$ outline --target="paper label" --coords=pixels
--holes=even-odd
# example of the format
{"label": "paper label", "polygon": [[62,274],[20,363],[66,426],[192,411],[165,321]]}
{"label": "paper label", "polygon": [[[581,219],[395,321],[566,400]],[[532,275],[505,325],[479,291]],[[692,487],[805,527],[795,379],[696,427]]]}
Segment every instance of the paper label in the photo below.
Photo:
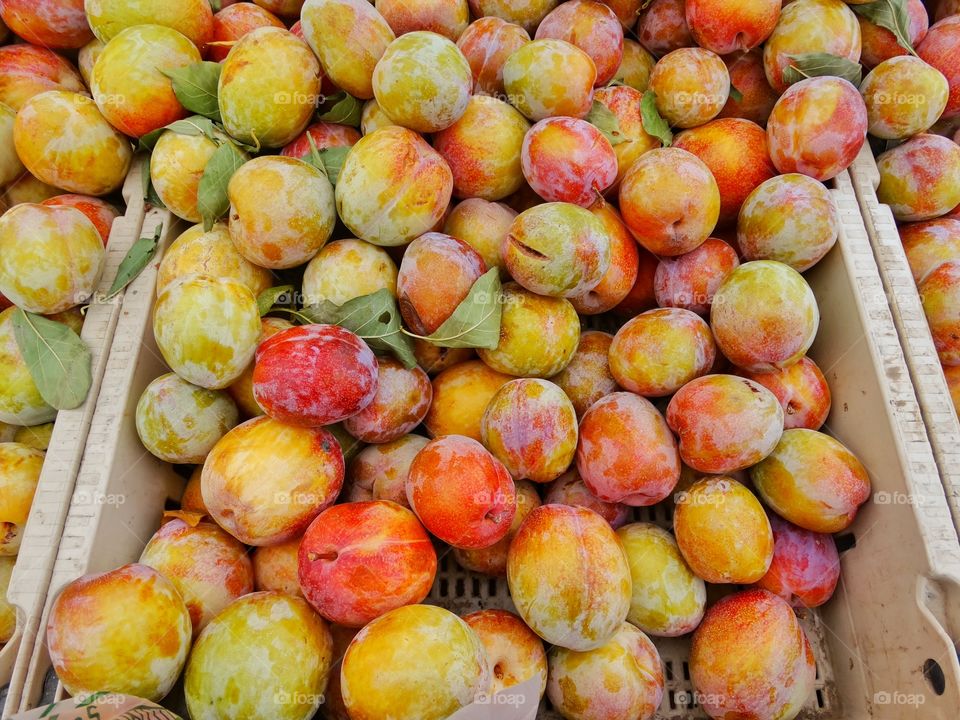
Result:
{"label": "paper label", "polygon": [[98,693],[84,698],[73,698],[43,706],[27,712],[13,716],[10,720],[183,720],[178,715],[151,702],[131,696],[105,693]]}

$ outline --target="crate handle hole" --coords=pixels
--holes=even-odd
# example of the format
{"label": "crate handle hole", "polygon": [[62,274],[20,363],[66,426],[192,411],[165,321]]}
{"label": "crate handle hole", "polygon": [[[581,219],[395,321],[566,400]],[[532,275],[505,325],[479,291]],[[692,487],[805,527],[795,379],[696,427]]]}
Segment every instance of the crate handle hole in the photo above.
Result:
{"label": "crate handle hole", "polygon": [[922,673],[935,693],[939,696],[944,694],[946,687],[946,679],[943,669],[937,661],[933,659],[928,659],[923,663]]}
{"label": "crate handle hole", "polygon": [[856,536],[852,533],[846,533],[844,534],[835,536],[835,543],[838,551],[840,554],[856,547]]}

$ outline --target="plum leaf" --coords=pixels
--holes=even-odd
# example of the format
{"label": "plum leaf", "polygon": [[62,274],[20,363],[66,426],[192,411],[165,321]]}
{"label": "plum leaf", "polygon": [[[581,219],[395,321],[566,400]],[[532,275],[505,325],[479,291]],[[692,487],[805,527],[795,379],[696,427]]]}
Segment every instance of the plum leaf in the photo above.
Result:
{"label": "plum leaf", "polygon": [[227,194],[228,183],[235,172],[248,158],[230,142],[225,142],[217,148],[207,163],[198,185],[198,209],[202,217],[205,231],[209,231],[217,220],[225,214],[229,208],[229,200]]}
{"label": "plum leaf", "polygon": [[620,128],[617,116],[605,105],[599,101],[594,100],[591,109],[587,115],[585,120],[596,127],[610,143],[612,147],[627,141]]}
{"label": "plum leaf", "polygon": [[156,208],[165,209],[165,205],[157,193],[152,183],[152,179],[150,173],[151,159],[148,154],[142,166],[143,199]]}
{"label": "plum leaf", "polygon": [[360,126],[363,104],[356,98],[340,90],[340,92],[325,98],[319,112],[318,119],[322,121],[356,127]]}
{"label": "plum leaf", "polygon": [[395,296],[388,289],[381,289],[373,293],[352,299],[339,306],[329,300],[307,306],[294,315],[313,323],[340,325],[365,340],[372,350],[382,353],[392,353],[409,369],[417,365],[411,341],[402,330],[399,310]]}
{"label": "plum leaf", "polygon": [[494,349],[499,345],[503,298],[498,268],[491,268],[474,283],[466,297],[458,305],[450,317],[445,320],[435,332],[428,336],[423,337],[407,333],[414,337],[425,340],[436,346],[451,348],[477,348]]}
{"label": "plum leaf", "polygon": [[795,83],[811,77],[834,76],[839,77],[852,83],[855,87],[859,87],[862,76],[862,66],[846,58],[824,53],[804,53],[788,56],[789,65],[783,70],[783,80],[789,84]]}
{"label": "plum leaf", "polygon": [[739,103],[743,101],[743,96],[742,92],[731,83],[730,85],[729,96],[735,102]]}
{"label": "plum leaf", "polygon": [[917,56],[910,40],[910,19],[907,7],[907,0],[876,0],[878,1],[860,5],[852,5],[851,9],[856,13],[870,22],[893,33],[898,43],[911,54]]}
{"label": "plum leaf", "polygon": [[158,247],[163,227],[162,223],[158,223],[152,236],[143,236],[134,242],[121,262],[115,278],[105,299],[109,299],[115,296],[137,277],[153,258]]}
{"label": "plum leaf", "polygon": [[199,114],[184,119],[176,121],[142,136],[139,140],[139,149],[152,151],[160,137],[165,131],[169,130],[182,135],[195,136],[203,135],[212,140],[216,139],[214,133],[215,127],[212,120]]}
{"label": "plum leaf", "polygon": [[644,130],[650,135],[659,139],[664,147],[669,147],[672,143],[673,135],[668,124],[660,114],[656,106],[656,94],[651,90],[647,90],[643,95],[641,102],[641,119]]}
{"label": "plum leaf", "polygon": [[350,148],[349,146],[340,146],[318,149],[314,139],[308,132],[307,137],[310,147],[310,151],[300,159],[315,167],[325,174],[332,185],[336,185],[339,174]]}
{"label": "plum leaf", "polygon": [[292,285],[284,285],[269,288],[261,293],[257,298],[257,303],[260,316],[264,316],[269,313],[283,296],[289,293],[293,293],[294,289]]}
{"label": "plum leaf", "polygon": [[73,409],[81,405],[86,398],[92,383],[91,364],[91,354],[86,344],[73,330],[64,324],[17,308],[12,317],[15,338],[21,355],[42,398],[51,406],[59,410]]}
{"label": "plum leaf", "polygon": [[169,69],[159,68],[160,72],[171,80],[174,94],[182,105],[189,111],[217,121],[221,120],[218,101],[218,84],[222,65],[216,62],[202,61],[184,67]]}

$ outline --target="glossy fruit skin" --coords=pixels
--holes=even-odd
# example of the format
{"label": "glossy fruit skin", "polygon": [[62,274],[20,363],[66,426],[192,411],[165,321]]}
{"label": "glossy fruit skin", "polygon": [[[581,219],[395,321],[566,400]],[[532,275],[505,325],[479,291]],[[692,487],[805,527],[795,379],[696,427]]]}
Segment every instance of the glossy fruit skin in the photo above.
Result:
{"label": "glossy fruit skin", "polygon": [[800,5],[789,4],[783,8],[777,25],[765,44],[763,58],[766,77],[772,88],[782,94],[790,84],[783,77],[784,68],[790,66],[790,55],[807,52],[822,52],[859,62],[861,53],[861,34],[857,17],[847,5],[839,0],[801,0]]}
{"label": "glossy fruit skin", "polygon": [[533,510],[520,528],[511,545],[507,563],[507,580],[514,603],[525,622],[547,642],[573,650],[584,651],[600,647],[613,637],[628,614],[632,585],[629,568],[624,550],[614,531],[601,516],[585,508],[560,505],[545,505]]}
{"label": "glossy fruit skin", "polygon": [[40,477],[45,456],[43,452],[19,442],[1,442],[0,447],[0,557],[16,556],[20,549],[24,527],[27,522]]}
{"label": "glossy fruit skin", "polygon": [[760,45],[773,31],[779,17],[781,8],[777,0],[769,0],[753,3],[725,3],[714,0],[690,0],[685,9],[687,23],[697,44],[718,54],[725,55],[749,50]]}
{"label": "glossy fruit skin", "polygon": [[247,545],[262,546],[274,545],[302,535],[314,518],[335,501],[343,486],[344,472],[343,453],[333,434],[323,428],[306,428],[284,424],[262,415],[235,427],[220,440],[207,457],[200,477],[203,503],[212,518],[229,533]]}
{"label": "glossy fruit skin", "polygon": [[929,134],[920,134],[878,156],[877,163],[880,174],[880,182],[877,188],[878,199],[889,206],[898,221],[922,221],[936,218],[947,213],[960,204],[960,146],[945,137]]}
{"label": "glossy fruit skin", "polygon": [[759,462],[773,451],[783,432],[783,411],[776,397],[764,387],[744,378],[721,374],[701,377],[690,382],[673,396],[667,408],[666,419],[671,429],[678,435],[680,454],[685,464],[700,472],[710,474],[729,473],[747,468]]}
{"label": "glossy fruit skin", "polygon": [[453,548],[454,557],[460,566],[470,571],[486,575],[504,577],[506,576],[508,553],[514,537],[531,511],[542,504],[539,493],[532,482],[525,480],[515,481],[516,511],[508,533],[494,544],[483,548]]}
{"label": "glossy fruit skin", "polygon": [[[449,128],[464,114],[471,95],[473,80],[469,62],[452,41],[436,33],[424,31],[414,31],[402,35],[390,43],[374,68],[372,80],[374,94],[381,109],[398,124],[421,133],[433,133]],[[421,97],[431,98],[429,103],[422,102]]]}
{"label": "glossy fruit skin", "polygon": [[407,369],[398,361],[392,358],[379,358],[378,363],[378,390],[372,401],[358,413],[342,421],[346,431],[363,442],[380,443],[396,440],[416,428],[424,418],[432,401],[432,386],[426,373],[418,367]]}
{"label": "glossy fruit skin", "polygon": [[261,324],[255,298],[249,288],[234,280],[213,278],[205,275],[191,275],[179,279],[169,285],[159,296],[155,305],[153,323],[157,345],[169,367],[188,382],[210,389],[221,389],[229,385],[242,374],[255,353],[261,330]]}
{"label": "glossy fruit skin", "polygon": [[562,390],[551,382],[538,379],[518,379],[505,384],[490,401],[484,415],[481,428],[484,444],[507,468],[515,479],[529,479],[539,483],[550,482],[567,470],[573,460],[577,442],[577,418],[572,404]]}
{"label": "glossy fruit skin", "polygon": [[[432,441],[419,452],[412,462],[406,483],[406,493],[410,506],[427,529],[438,538],[455,547],[470,549],[490,547],[508,533],[516,511],[515,485],[505,466],[475,440],[461,436],[447,435]],[[450,488],[448,477],[459,477],[457,488]]]}
{"label": "glossy fruit skin", "polygon": [[547,690],[552,706],[567,720],[599,720],[610,717],[633,718],[637,720],[650,720],[660,706],[664,691],[663,669],[658,651],[652,641],[641,631],[625,621],[610,640],[601,647],[584,652],[578,652],[558,647],[552,648],[549,655],[549,676]]}
{"label": "glossy fruit skin", "polygon": [[771,372],[760,372],[756,373],[742,372],[742,375],[767,388],[777,397],[784,412],[784,429],[803,428],[819,430],[828,417],[831,407],[831,391],[823,374],[814,361],[807,357],[803,357],[795,364],[788,368]]}
{"label": "glossy fruit skin", "polygon": [[711,308],[710,323],[719,349],[732,363],[748,371],[761,372],[790,367],[802,358],[814,341],[819,325],[819,309],[815,296],[803,276],[783,263],[762,260],[744,263],[729,274],[714,296]]}
{"label": "glossy fruit skin", "polygon": [[324,72],[335,85],[353,96],[363,100],[373,98],[372,78],[375,66],[388,46],[396,37],[386,21],[375,9],[372,3],[361,0],[306,0],[301,11],[301,28],[304,38],[319,59]]}
{"label": "glossy fruit skin", "polygon": [[521,159],[524,177],[535,192],[549,202],[567,202],[588,208],[596,199],[597,194],[606,191],[617,179],[617,158],[613,147],[597,128],[586,121],[575,118],[558,117],[541,120],[530,128],[523,140]]}
{"label": "glossy fruit skin", "polygon": [[194,638],[223,610],[236,599],[253,591],[254,582],[253,569],[246,547],[214,523],[202,522],[193,527],[179,518],[173,518],[162,525],[147,544],[142,553],[139,562],[155,569],[171,582],[183,598],[191,617]]}
{"label": "glossy fruit skin", "polygon": [[449,204],[453,189],[453,175],[445,160],[418,134],[395,124],[378,129],[363,137],[351,150],[343,164],[335,190],[337,211],[344,224],[359,238],[380,246],[405,245],[415,238],[432,229],[440,223]]}
{"label": "glossy fruit skin", "polygon": [[588,489],[604,502],[618,502],[633,506],[653,505],[668,496],[675,486],[680,474],[680,458],[676,443],[662,415],[649,400],[629,392],[616,392],[603,397],[588,409],[581,420],[576,460],[578,471]]}
{"label": "glossy fruit skin", "polygon": [[[268,415],[283,422],[306,426],[323,426],[338,422],[354,415],[371,403],[377,391],[378,375],[378,362],[369,347],[353,333],[336,325],[308,325],[289,329],[269,338],[257,348],[253,380],[254,396]],[[338,378],[348,378],[346,385]]]}
{"label": "glossy fruit skin", "polygon": [[[323,172],[302,160],[281,156],[267,156],[253,159],[241,166],[230,179],[227,190],[230,202],[229,219],[230,236],[238,252],[251,262],[259,266],[272,269],[284,269],[301,265],[314,257],[329,239],[336,223],[333,187]],[[269,192],[270,197],[265,201],[264,194]]]}
{"label": "glossy fruit skin", "polygon": [[137,434],[150,452],[166,462],[185,464],[201,463],[219,439],[237,423],[238,413],[236,405],[227,393],[198,387],[183,380],[172,372],[153,380],[144,391],[137,404],[136,415]]}
{"label": "glossy fruit skin", "polygon": [[[75,696],[104,691],[129,694],[157,702],[167,695],[179,676],[189,653],[192,630],[191,619],[183,600],[173,584],[155,570],[141,564],[130,564],[103,574],[84,576],[73,581],[60,592],[50,610],[46,638],[53,667],[67,691]],[[142,653],[131,662],[130,647],[144,642]],[[140,601],[134,605],[130,601],[132,592]]]}
{"label": "glossy fruit skin", "polygon": [[777,514],[802,528],[815,532],[834,533],[844,530],[853,522],[859,508],[870,497],[871,485],[868,473],[856,456],[844,445],[830,436],[811,430],[798,428],[785,431],[774,452],[750,470],[750,476],[759,495]]}
{"label": "glossy fruit skin", "polygon": [[[503,68],[504,87],[511,103],[530,120],[537,121],[556,116],[583,117],[589,112],[592,102],[592,95],[597,73],[593,60],[579,48],[562,40],[539,39],[523,45],[510,55]],[[559,86],[552,81],[551,74],[566,78],[564,84]]]}
{"label": "glossy fruit skin", "polygon": [[540,698],[545,691],[547,682],[547,659],[541,639],[527,627],[519,617],[511,612],[498,609],[487,609],[464,615],[463,619],[476,633],[485,647],[493,673],[493,693],[521,683],[534,677],[540,677]]}
{"label": "glossy fruit skin", "polygon": [[610,372],[608,354],[613,337],[607,333],[596,331],[586,331],[581,334],[577,349],[569,364],[559,373],[549,379],[566,393],[573,405],[579,420],[594,402],[619,389],[616,380]]}
{"label": "glossy fruit skin", "polygon": [[782,173],[799,172],[822,181],[831,179],[850,166],[863,145],[868,127],[867,108],[857,89],[845,79],[834,77],[813,77],[791,85],[775,104],[767,123],[767,136],[770,156],[776,169]]}
{"label": "glossy fruit skin", "polygon": [[719,217],[721,200],[717,183],[709,169],[698,157],[677,147],[649,150],[634,162],[623,179],[619,192],[620,208],[624,221],[641,245],[655,255],[666,256],[682,255],[695,249],[706,240],[716,225]]}
{"label": "glossy fruit skin", "polygon": [[[326,686],[333,658],[333,643],[328,624],[312,611],[304,600],[275,592],[258,592],[249,594],[232,603],[207,626],[194,645],[184,676],[184,692],[190,717],[196,720],[225,720],[238,717],[259,717],[280,720],[307,720],[315,714]],[[269,672],[264,671],[264,658],[268,659]],[[261,632],[269,625],[270,633]]]}
{"label": "glossy fruit skin", "polygon": [[703,580],[694,574],[684,559],[673,535],[668,531],[651,523],[640,522],[622,526],[617,532],[626,552],[631,571],[633,591],[628,621],[648,634],[665,637],[676,637],[690,632],[696,628],[703,616],[706,599],[706,588]]}
{"label": "glossy fruit skin", "polygon": [[298,561],[300,585],[305,597],[315,610],[331,622],[358,628],[400,606],[421,602],[430,591],[437,568],[436,553],[425,530],[411,511],[386,500],[335,505],[316,517],[301,540]]}
{"label": "glossy fruit skin", "polygon": [[749,584],[760,580],[770,567],[774,551],[774,539],[770,525],[762,505],[746,486],[727,476],[704,477],[677,495],[674,517],[674,529],[680,551],[693,572],[708,582],[720,584]]}
{"label": "glossy fruit skin", "polygon": [[520,26],[492,16],[476,18],[465,30],[457,41],[458,46],[470,64],[474,80],[474,93],[496,96],[504,94],[503,75],[503,66],[510,54],[530,40],[529,34]]}
{"label": "glossy fruit skin", "polygon": [[553,38],[569,42],[589,55],[597,68],[596,86],[603,87],[614,77],[622,61],[624,34],[619,20],[612,10],[604,4],[590,0],[572,0],[562,3],[545,17],[537,28],[535,39]]}
{"label": "glossy fruit skin", "polygon": [[225,129],[234,138],[257,147],[279,148],[294,140],[310,123],[320,92],[320,66],[307,44],[284,29],[273,27],[261,27],[243,36],[232,49],[223,64],[218,84],[218,102]]}
{"label": "glossy fruit skin", "polygon": [[917,47],[917,52],[920,58],[942,72],[947,79],[950,87],[950,96],[942,117],[946,119],[954,118],[960,115],[960,68],[958,68],[958,38],[960,38],[960,19],[954,14],[940,20],[932,25],[926,35]]}
{"label": "glossy fruit skin", "polygon": [[139,137],[185,117],[189,114],[174,93],[171,80],[162,72],[178,70],[202,61],[200,51],[187,37],[173,29],[157,25],[142,25],[124,29],[107,43],[94,66],[90,82],[90,91],[102,114],[116,128],[128,136]]}
{"label": "glossy fruit skin", "polygon": [[210,4],[201,0],[142,0],[136,3],[131,3],[127,0],[85,0],[84,7],[89,25],[96,37],[106,43],[127,27],[148,24],[155,24],[169,27],[180,32],[189,38],[201,51],[211,37],[213,29],[213,14]]}
{"label": "glossy fruit skin", "polygon": [[[109,194],[119,188],[127,174],[132,158],[132,151],[129,140],[111,126],[97,108],[93,100],[77,93],[60,90],[51,90],[34,96],[19,109],[14,126],[14,141],[18,155],[32,175],[43,182],[69,192],[98,196]],[[67,148],[59,145],[64,132],[69,132],[74,140]]]}
{"label": "glossy fruit skin", "polygon": [[[284,28],[284,23],[271,12],[251,2],[242,2],[231,5],[226,5],[220,10],[214,14],[213,21],[212,42],[234,42],[255,29],[268,26]],[[209,61],[222,62],[228,55],[230,46],[208,45],[206,56]]]}
{"label": "glossy fruit skin", "polygon": [[511,276],[526,289],[543,296],[572,298],[588,292],[598,285],[610,265],[610,241],[603,223],[589,211],[568,202],[548,202],[531,208],[519,214],[514,220],[503,246],[504,263]]}
{"label": "glossy fruit skin", "polygon": [[907,55],[892,58],[881,63],[867,74],[859,89],[866,103],[868,116],[868,132],[873,136],[885,139],[904,139],[926,131],[941,117],[949,98],[949,85],[942,73],[918,58]]}
{"label": "glossy fruit skin", "polygon": [[830,599],[837,585],[840,574],[840,561],[837,549],[832,535],[807,531],[792,524],[771,513],[769,517],[775,543],[772,563],[767,573],[755,585],[776,594],[797,608],[809,608],[821,606]]}
{"label": "glossy fruit skin", "polygon": [[[751,589],[723,598],[710,608],[693,636],[690,658],[690,674],[695,688],[706,698],[705,709],[711,717],[722,718],[736,712],[752,718],[794,718],[813,692],[816,672],[812,648],[798,620],[789,604],[766,590]],[[752,632],[744,633],[743,627],[750,627]]]}
{"label": "glossy fruit skin", "polygon": [[708,315],[715,294],[726,278],[740,263],[737,251],[724,241],[711,237],[693,251],[678,256],[661,258],[656,265],[652,283],[656,301],[661,307],[675,307],[691,311],[703,316]]}
{"label": "glossy fruit skin", "polygon": [[96,290],[103,271],[105,253],[101,237],[92,222],[77,209],[22,203],[8,210],[0,219],[0,290],[10,301],[28,312],[47,314],[59,313],[84,303]]}
{"label": "glossy fruit skin", "polygon": [[344,704],[351,718],[386,718],[402,710],[402,716],[422,720],[441,720],[486,695],[491,689],[492,675],[483,644],[467,623],[449,611],[439,607],[426,605],[411,605],[396,609],[375,620],[360,631],[347,648],[341,671],[341,690]]}
{"label": "glossy fruit skin", "polygon": [[655,66],[650,78],[650,89],[655,92],[657,109],[667,122],[679,128],[692,128],[703,124],[715,118],[723,108],[729,96],[729,73],[726,66],[717,54],[698,47],[684,47],[668,53]]}

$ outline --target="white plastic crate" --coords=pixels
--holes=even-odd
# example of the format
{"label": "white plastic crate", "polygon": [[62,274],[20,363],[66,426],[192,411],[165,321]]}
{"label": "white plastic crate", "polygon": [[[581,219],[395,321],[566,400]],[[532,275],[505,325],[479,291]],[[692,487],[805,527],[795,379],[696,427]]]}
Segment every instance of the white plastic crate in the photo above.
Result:
{"label": "white plastic crate", "polygon": [[122,294],[108,301],[103,301],[112,285],[121,262],[141,231],[145,211],[139,164],[134,164],[121,190],[126,206],[125,213],[115,219],[110,232],[102,278],[85,316],[81,337],[90,349],[92,358],[92,384],[86,400],[80,407],[58,413],[29,517],[24,529],[21,546],[7,593],[8,600],[17,607],[17,632],[0,652],[0,687],[12,681],[16,667],[23,667],[32,652],[37,632],[36,619],[45,602],[59,543],[94,413],[96,402],[121,309]]}
{"label": "white plastic crate", "polygon": [[[853,526],[840,539],[843,576],[832,601],[803,619],[819,664],[816,690],[801,717],[823,720],[847,718],[956,720],[960,706],[960,672],[955,643],[960,637],[960,548],[900,344],[849,176],[845,172],[831,184],[842,224],[839,245],[807,275],[820,304],[822,318],[818,336],[810,354],[824,371],[833,392],[833,408],[825,429],[852,448],[870,472],[876,499],[863,507]],[[166,369],[153,340],[151,316],[156,284],[156,267],[150,267],[128,288],[70,512],[39,626],[45,625],[51,601],[64,585],[82,574],[104,571],[135,560],[158,525],[166,502],[176,499],[184,483],[140,445],[134,426],[134,408],[144,387]],[[445,553],[429,601],[461,613],[485,607],[511,607],[505,581],[465,572]],[[688,639],[656,639],[664,663],[667,690],[658,718],[703,718],[696,706],[687,663]],[[30,709],[40,701],[50,664],[43,634],[37,636],[28,665],[16,669],[25,682],[11,687],[4,714]],[[146,224],[164,218],[164,246],[184,228],[162,213],[147,213]],[[667,507],[637,510],[637,517],[670,525]],[[510,720],[508,708],[498,708],[499,717]],[[556,715],[544,704],[541,717]]]}
{"label": "white plastic crate", "polygon": [[924,313],[919,294],[906,257],[894,217],[889,207],[879,202],[876,191],[880,179],[878,167],[869,147],[865,145],[850,170],[855,191],[903,349],[908,369],[915,387],[928,434],[956,527],[960,530],[960,425]]}

